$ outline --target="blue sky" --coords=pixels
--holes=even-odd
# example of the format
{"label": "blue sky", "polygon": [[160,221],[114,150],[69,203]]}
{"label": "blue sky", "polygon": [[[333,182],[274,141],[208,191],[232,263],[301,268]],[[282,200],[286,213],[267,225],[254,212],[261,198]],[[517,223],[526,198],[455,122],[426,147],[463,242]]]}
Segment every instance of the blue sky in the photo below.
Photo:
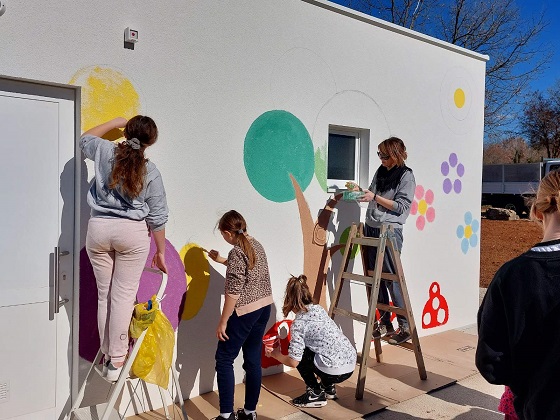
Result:
{"label": "blue sky", "polygon": [[[531,84],[531,90],[537,90],[544,91],[553,85],[555,82],[560,80],[560,0],[517,0],[517,4],[523,17],[528,19],[533,15],[538,16],[542,11],[546,11],[546,19],[549,24],[541,36],[540,42],[552,45],[554,54],[553,58],[547,69],[536,79]],[[335,3],[343,5],[347,4],[349,0],[329,0]]]}
{"label": "blue sky", "polygon": [[537,79],[532,82],[531,86],[533,90],[537,90],[544,91],[553,85],[556,81],[560,81],[560,0],[518,0],[517,3],[522,14],[529,16],[533,14],[538,14],[545,10],[546,18],[549,24],[545,30],[541,37],[541,42],[549,44],[553,46],[554,55],[548,69]]}

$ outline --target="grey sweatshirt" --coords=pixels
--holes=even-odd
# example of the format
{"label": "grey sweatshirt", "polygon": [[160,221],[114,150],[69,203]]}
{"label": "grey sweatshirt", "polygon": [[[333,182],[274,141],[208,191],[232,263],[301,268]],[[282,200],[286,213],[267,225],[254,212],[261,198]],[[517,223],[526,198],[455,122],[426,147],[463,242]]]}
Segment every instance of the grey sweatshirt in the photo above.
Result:
{"label": "grey sweatshirt", "polygon": [[341,375],[354,371],[357,357],[356,350],[340,329],[320,305],[310,304],[307,312],[300,311],[295,317],[290,329],[291,338],[288,352],[290,358],[301,362],[304,350],[306,347],[315,353],[314,363],[317,368],[325,373],[333,375]]}
{"label": "grey sweatshirt", "polygon": [[94,161],[95,175],[87,195],[87,201],[92,209],[91,217],[124,218],[141,221],[145,220],[152,231],[157,231],[164,228],[168,218],[168,210],[165,191],[160,172],[152,162],[147,161],[147,171],[143,189],[139,196],[132,199],[119,193],[118,189],[109,189],[108,184],[112,172],[114,155],[116,144],[92,135],[84,135],[80,140],[80,146],[85,156]]}
{"label": "grey sweatshirt", "polygon": [[388,209],[373,201],[370,202],[366,214],[365,223],[372,227],[380,227],[381,223],[386,223],[392,225],[396,228],[402,228],[410,212],[410,207],[413,199],[416,186],[415,179],[412,171],[406,171],[403,175],[396,189],[389,189],[381,194],[376,191],[376,183],[377,171],[375,174],[370,185],[369,190],[376,193],[380,196],[394,201],[393,209]]}

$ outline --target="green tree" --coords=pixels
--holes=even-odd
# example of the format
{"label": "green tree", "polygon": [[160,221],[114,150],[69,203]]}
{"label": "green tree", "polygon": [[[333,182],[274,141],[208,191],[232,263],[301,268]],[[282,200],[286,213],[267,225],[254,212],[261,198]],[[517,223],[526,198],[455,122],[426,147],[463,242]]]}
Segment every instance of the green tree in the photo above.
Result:
{"label": "green tree", "polygon": [[[252,185],[259,194],[268,200],[281,203],[293,200],[297,202],[302,231],[304,254],[303,272],[308,276],[308,284],[316,303],[321,303],[326,309],[326,276],[331,257],[342,245],[333,245],[327,248],[328,236],[328,226],[333,210],[342,196],[340,195],[331,198],[320,211],[315,222],[303,192],[310,185],[314,172],[317,158],[314,154],[311,138],[303,123],[295,115],[283,110],[272,110],[262,114],[253,122],[246,135],[244,145],[244,164],[247,175]],[[270,214],[270,220],[274,224],[274,215]]]}

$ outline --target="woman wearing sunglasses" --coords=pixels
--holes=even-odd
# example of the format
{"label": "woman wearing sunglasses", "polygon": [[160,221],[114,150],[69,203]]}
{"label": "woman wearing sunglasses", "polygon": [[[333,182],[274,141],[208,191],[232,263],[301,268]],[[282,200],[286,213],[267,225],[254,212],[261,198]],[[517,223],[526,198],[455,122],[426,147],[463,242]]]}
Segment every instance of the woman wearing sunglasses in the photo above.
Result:
{"label": "woman wearing sunglasses", "polygon": [[[365,235],[371,237],[379,237],[381,225],[385,223],[393,226],[395,234],[395,241],[399,252],[401,252],[403,241],[403,226],[409,214],[416,186],[412,170],[404,164],[407,157],[406,148],[402,140],[396,137],[391,137],[379,143],[377,154],[381,161],[368,190],[364,190],[364,196],[360,201],[369,202],[365,223]],[[382,317],[374,328],[373,338],[387,337],[389,344],[400,344],[410,339],[410,332],[407,319],[403,316],[397,314],[398,330],[395,331],[391,321],[391,312],[380,311]],[[378,299],[380,303],[389,304],[389,292],[395,306],[405,308],[399,284],[383,280],[380,286]],[[377,248],[368,247],[366,262],[368,270],[374,270]],[[386,252],[383,263],[383,272],[397,273],[395,267]]]}

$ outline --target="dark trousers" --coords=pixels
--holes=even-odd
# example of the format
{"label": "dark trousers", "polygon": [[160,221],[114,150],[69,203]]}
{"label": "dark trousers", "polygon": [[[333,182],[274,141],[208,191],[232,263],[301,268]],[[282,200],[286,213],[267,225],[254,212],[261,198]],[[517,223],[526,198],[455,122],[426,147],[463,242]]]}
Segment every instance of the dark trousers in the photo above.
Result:
{"label": "dark trousers", "polygon": [[315,353],[306,347],[303,354],[302,359],[298,364],[297,369],[307,386],[317,391],[320,387],[317,377],[319,377],[323,386],[328,387],[334,384],[342,382],[350,377],[353,372],[340,375],[333,375],[322,372],[315,366],[314,361]]}
{"label": "dark trousers", "polygon": [[271,306],[270,305],[239,317],[234,310],[227,323],[226,335],[230,338],[224,342],[219,340],[215,356],[220,408],[221,413],[233,412],[235,382],[233,364],[241,349],[243,350],[243,368],[246,374],[245,379],[245,403],[244,408],[248,410],[256,410],[256,408],[260,393],[262,375],[261,362],[262,341],[271,310]]}
{"label": "dark trousers", "polygon": [[[378,302],[388,305],[390,301],[389,292],[390,292],[395,306],[404,308],[404,302],[399,285],[390,281],[382,280],[380,283]],[[369,271],[375,269],[375,262],[377,255],[377,247],[367,247],[367,251],[366,266]],[[396,273],[396,270],[387,250],[386,249],[383,262],[383,272]],[[402,229],[394,229],[394,238],[397,250],[401,253],[403,242],[403,238]],[[371,227],[364,224],[365,232],[365,236],[378,238],[380,234],[380,229]],[[391,313],[387,311],[379,311],[381,316],[380,322],[385,325],[391,324]],[[399,325],[408,328],[408,322],[404,316],[397,315]]]}

